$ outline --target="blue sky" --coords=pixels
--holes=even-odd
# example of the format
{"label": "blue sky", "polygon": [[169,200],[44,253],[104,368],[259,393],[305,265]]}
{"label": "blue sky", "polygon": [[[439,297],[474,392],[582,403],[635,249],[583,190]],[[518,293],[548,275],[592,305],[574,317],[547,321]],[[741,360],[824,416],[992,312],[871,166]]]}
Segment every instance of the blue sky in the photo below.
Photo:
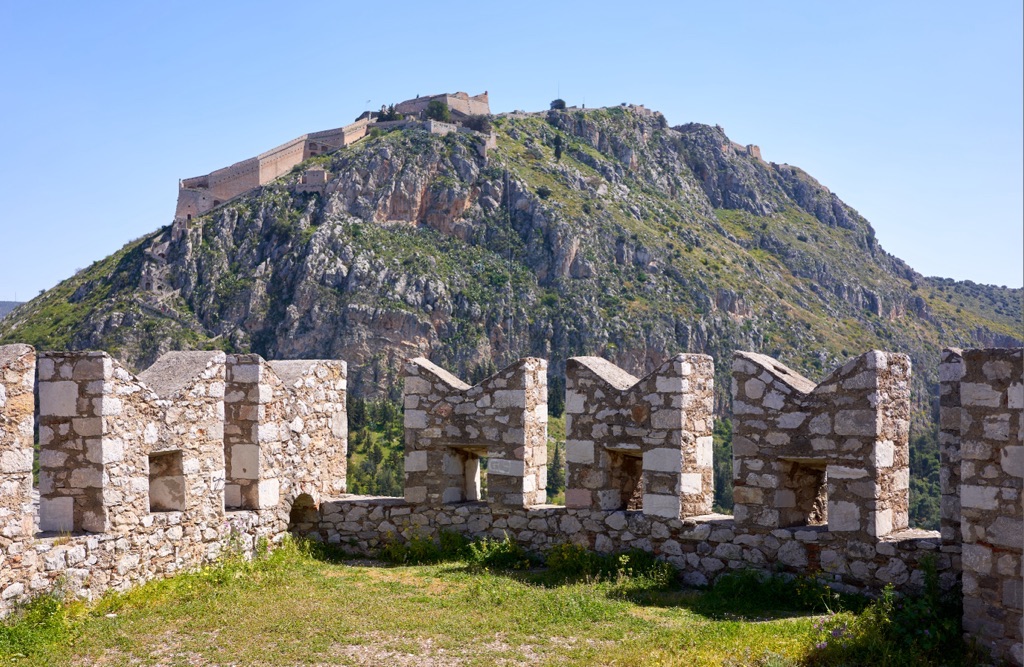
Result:
{"label": "blue sky", "polygon": [[759,144],[766,160],[801,166],[871,221],[883,246],[922,273],[1018,287],[1024,283],[1024,59],[1022,2],[751,2],[428,3],[112,2],[35,4],[0,0],[0,131],[4,150],[0,165],[0,300],[27,299],[138,237],[172,221],[178,178],[198,175],[250,156],[302,133],[346,124],[366,108],[441,91],[490,92],[493,111],[544,109],[554,96],[593,107],[632,101],[662,111],[673,125],[693,121],[722,125],[734,142]]}

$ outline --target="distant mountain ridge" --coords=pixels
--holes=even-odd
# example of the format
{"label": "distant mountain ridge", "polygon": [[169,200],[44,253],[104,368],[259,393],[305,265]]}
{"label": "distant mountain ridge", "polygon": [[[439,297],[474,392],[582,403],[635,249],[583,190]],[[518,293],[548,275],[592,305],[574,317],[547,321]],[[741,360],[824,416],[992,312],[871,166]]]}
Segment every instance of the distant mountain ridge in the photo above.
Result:
{"label": "distant mountain ridge", "polygon": [[6,301],[0,301],[0,320],[12,311],[24,302]]}

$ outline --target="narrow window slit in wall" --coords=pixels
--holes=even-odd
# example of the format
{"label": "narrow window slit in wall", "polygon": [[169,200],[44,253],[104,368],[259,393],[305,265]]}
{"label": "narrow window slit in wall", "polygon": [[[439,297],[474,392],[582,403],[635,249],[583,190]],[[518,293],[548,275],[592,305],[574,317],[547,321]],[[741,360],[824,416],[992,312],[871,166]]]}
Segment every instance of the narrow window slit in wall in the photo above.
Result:
{"label": "narrow window slit in wall", "polygon": [[828,495],[827,490],[826,464],[825,460],[793,458],[782,460],[784,477],[780,488],[775,492],[774,506],[779,511],[780,527],[814,526],[827,524]]}
{"label": "narrow window slit in wall", "polygon": [[149,496],[150,512],[181,511],[185,509],[185,477],[184,477],[181,451],[157,452],[149,455]]}
{"label": "narrow window slit in wall", "polygon": [[608,473],[610,478],[609,483],[610,489],[605,492],[617,497],[609,500],[602,507],[609,509],[628,510],[638,510],[642,509],[643,485],[642,457],[640,450],[620,450],[607,447],[605,455],[609,457]]}
{"label": "narrow window slit in wall", "polygon": [[447,483],[443,495],[442,501],[447,504],[465,502],[475,502],[484,498],[486,489],[487,446],[478,447],[474,446],[451,446],[446,452],[444,458],[444,470]]}

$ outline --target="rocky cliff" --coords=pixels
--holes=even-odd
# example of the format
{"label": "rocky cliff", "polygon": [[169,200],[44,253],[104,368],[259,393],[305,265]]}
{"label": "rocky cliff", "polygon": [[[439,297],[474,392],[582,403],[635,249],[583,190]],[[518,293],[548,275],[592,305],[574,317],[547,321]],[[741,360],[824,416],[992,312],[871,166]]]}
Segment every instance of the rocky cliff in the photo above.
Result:
{"label": "rocky cliff", "polygon": [[[880,247],[868,222],[800,168],[763,162],[729,140],[721,128],[694,124],[669,127],[662,115],[618,108],[496,117],[497,147],[484,156],[479,138],[467,134],[431,135],[417,129],[374,134],[351,148],[314,158],[277,181],[194,221],[175,239],[169,226],[131,244],[39,297],[0,324],[0,342],[27,342],[43,348],[105,349],[139,369],[169,349],[212,348],[257,352],[267,358],[341,358],[349,362],[350,384],[357,394],[396,392],[394,381],[403,359],[421,354],[466,377],[528,354],[548,358],[556,390],[569,355],[599,355],[640,374],[680,351],[712,353],[718,361],[719,409],[726,410],[728,360],[733,349],[760,351],[791,364],[817,380],[826,369],[870,347],[909,352],[914,362],[919,414],[926,415],[941,346],[1021,344],[1021,291],[922,276]],[[315,165],[332,175],[324,193],[299,191],[300,173]]]}

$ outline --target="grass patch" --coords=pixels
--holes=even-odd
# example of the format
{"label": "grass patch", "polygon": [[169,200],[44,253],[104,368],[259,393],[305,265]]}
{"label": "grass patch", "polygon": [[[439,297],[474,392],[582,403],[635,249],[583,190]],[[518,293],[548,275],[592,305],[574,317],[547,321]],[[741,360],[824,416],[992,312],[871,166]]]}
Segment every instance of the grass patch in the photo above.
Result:
{"label": "grass patch", "polygon": [[[597,555],[575,547],[561,547],[547,554],[547,569],[505,541],[470,542],[450,535],[434,546],[438,562],[429,565],[397,566],[347,558],[343,553],[323,545],[289,541],[270,554],[248,561],[236,557],[216,566],[109,595],[93,605],[63,604],[52,595],[31,603],[0,631],[0,660],[9,665],[335,664],[580,665],[752,665],[927,664],[928,654],[911,654],[890,629],[903,608],[923,609],[930,601],[909,604],[890,595],[875,603],[830,599],[832,612],[821,616],[818,595],[793,595],[803,583],[741,573],[727,576],[707,592],[679,588],[671,571],[646,554]],[[829,651],[817,648],[823,632],[830,633],[843,622],[855,648],[876,642],[871,653],[844,652],[837,641]],[[973,664],[963,645],[943,646],[945,664]],[[933,628],[946,617],[940,614],[929,620],[916,615],[917,628]]]}

